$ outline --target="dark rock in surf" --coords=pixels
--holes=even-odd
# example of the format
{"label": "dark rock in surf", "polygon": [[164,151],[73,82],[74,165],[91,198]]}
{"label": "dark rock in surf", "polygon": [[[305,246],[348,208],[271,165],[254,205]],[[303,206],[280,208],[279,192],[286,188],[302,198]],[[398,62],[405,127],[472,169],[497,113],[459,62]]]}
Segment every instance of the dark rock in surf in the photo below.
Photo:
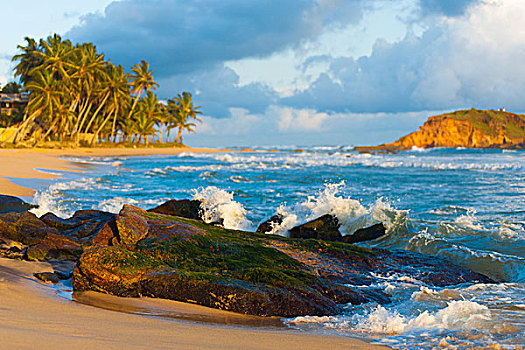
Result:
{"label": "dark rock in surf", "polygon": [[343,238],[339,230],[340,225],[338,218],[330,214],[326,214],[316,219],[301,225],[295,227],[290,230],[290,238],[314,239],[318,239],[330,241],[339,241]]}
{"label": "dark rock in surf", "polygon": [[154,208],[147,210],[150,212],[162,214],[172,216],[176,216],[191,219],[202,221],[201,215],[202,211],[201,206],[201,201],[195,200],[189,200],[186,199],[182,200],[170,200]]}
{"label": "dark rock in surf", "polygon": [[256,232],[261,233],[265,233],[270,232],[272,231],[274,227],[279,225],[283,222],[284,216],[280,214],[276,214],[266,221],[260,224],[257,229]]}
{"label": "dark rock in surf", "polygon": [[366,228],[359,229],[352,234],[351,235],[347,235],[342,238],[342,242],[349,243],[355,243],[373,240],[385,235],[386,231],[385,226],[381,223],[379,223]]}
{"label": "dark rock in surf", "polygon": [[0,195],[0,213],[9,213],[13,212],[18,213],[22,213],[31,209],[38,207],[38,206],[27,203],[21,199],[13,196],[4,195]]}

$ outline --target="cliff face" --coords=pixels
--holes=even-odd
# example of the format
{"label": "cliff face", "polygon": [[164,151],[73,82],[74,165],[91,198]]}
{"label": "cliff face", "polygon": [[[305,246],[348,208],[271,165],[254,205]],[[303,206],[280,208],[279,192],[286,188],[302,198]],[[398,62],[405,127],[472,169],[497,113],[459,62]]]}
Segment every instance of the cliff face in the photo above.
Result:
{"label": "cliff face", "polygon": [[415,146],[421,148],[444,147],[489,148],[502,148],[525,149],[525,116],[501,111],[471,109],[430,117],[419,130],[407,135],[392,143],[371,147],[355,147],[360,151],[378,151],[385,150],[389,151],[410,149]]}

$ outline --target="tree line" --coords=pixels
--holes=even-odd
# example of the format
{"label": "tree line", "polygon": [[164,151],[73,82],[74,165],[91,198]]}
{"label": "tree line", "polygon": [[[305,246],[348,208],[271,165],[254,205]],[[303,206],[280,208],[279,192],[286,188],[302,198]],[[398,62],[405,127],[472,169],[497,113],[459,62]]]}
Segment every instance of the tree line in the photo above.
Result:
{"label": "tree line", "polygon": [[16,125],[17,129],[11,141],[16,144],[21,143],[37,145],[47,141],[57,141],[77,145],[103,143],[131,143],[148,144],[152,142],[169,142],[171,129],[177,129],[175,143],[182,143],[182,131],[194,132],[201,106],[194,106],[191,93],[183,92],[164,103],[160,102],[158,96],[153,92],[159,85],[154,79],[148,63],[143,60],[132,67],[128,74],[121,65],[115,65],[98,52],[96,46],[91,43],[73,44],[56,34],[38,41],[25,37],[26,46],[18,45],[20,52],[12,58],[15,63],[14,74],[22,86],[22,91],[29,93],[29,101],[23,113],[22,121]]}

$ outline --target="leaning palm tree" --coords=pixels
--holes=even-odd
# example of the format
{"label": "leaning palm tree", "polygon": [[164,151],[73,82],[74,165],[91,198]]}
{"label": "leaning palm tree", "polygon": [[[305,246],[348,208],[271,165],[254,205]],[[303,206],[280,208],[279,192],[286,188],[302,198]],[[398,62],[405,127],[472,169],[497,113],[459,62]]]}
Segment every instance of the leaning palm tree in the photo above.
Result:
{"label": "leaning palm tree", "polygon": [[60,122],[59,118],[63,116],[62,113],[56,113],[60,108],[61,103],[60,98],[63,92],[58,89],[56,82],[53,78],[51,73],[45,69],[41,69],[34,72],[33,78],[24,88],[30,92],[30,99],[27,107],[26,116],[23,123],[19,127],[14,138],[13,144],[24,138],[28,129],[35,121],[38,116],[39,120],[39,125],[43,128],[48,124],[48,130],[53,128]]}
{"label": "leaning palm tree", "polygon": [[[124,72],[124,68],[120,65],[118,67],[108,62],[107,73],[107,90],[109,94],[109,99],[105,106],[105,113],[106,117],[103,119],[101,124],[97,126],[96,131],[93,138],[93,142],[98,139],[98,135],[104,128],[107,122],[112,118],[112,122],[110,136],[110,140],[114,140],[118,117],[125,109],[126,102],[129,98],[129,87],[127,74]],[[91,125],[88,125],[88,130]]]}
{"label": "leaning palm tree", "polygon": [[138,102],[141,96],[145,91],[154,90],[160,85],[153,80],[153,72],[149,68],[149,63],[143,60],[139,63],[141,64],[136,64],[131,68],[132,72],[130,75],[131,94],[135,96],[134,101],[129,112],[128,119],[131,117]]}
{"label": "leaning palm tree", "polygon": [[196,116],[203,113],[199,110],[202,106],[194,106],[192,99],[192,94],[188,92],[184,92],[181,94],[183,95],[179,94],[171,100],[168,101],[168,110],[174,117],[174,126],[178,128],[178,132],[177,137],[175,141],[177,143],[182,143],[182,133],[185,129],[190,132],[194,132],[193,128],[195,124],[191,122],[191,120],[202,121]]}

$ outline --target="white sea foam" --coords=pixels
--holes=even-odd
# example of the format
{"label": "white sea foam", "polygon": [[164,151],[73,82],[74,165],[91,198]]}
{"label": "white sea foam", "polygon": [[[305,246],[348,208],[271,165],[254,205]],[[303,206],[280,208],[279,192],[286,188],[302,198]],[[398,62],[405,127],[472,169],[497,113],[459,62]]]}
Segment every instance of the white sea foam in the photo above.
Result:
{"label": "white sea foam", "polygon": [[135,205],[139,203],[138,201],[131,198],[117,197],[113,197],[115,198],[106,199],[101,201],[96,209],[109,212],[112,213],[116,213],[120,212],[120,211],[125,204],[128,204]]}
{"label": "white sea foam", "polygon": [[367,208],[357,200],[340,195],[341,189],[345,186],[345,182],[344,181],[334,184],[326,184],[325,187],[314,196],[308,196],[306,200],[300,203],[290,206],[282,205],[278,210],[278,214],[284,217],[282,223],[273,227],[272,233],[284,235],[288,230],[297,225],[319,217],[326,214],[330,214],[337,217],[341,225],[340,231],[344,234],[351,234],[358,229],[380,222],[384,224],[387,230],[390,231],[394,228],[406,224],[408,220],[408,211],[394,209],[389,202],[387,202],[382,198],[377,199],[375,203]]}
{"label": "white sea foam", "polygon": [[61,192],[66,190],[79,189],[87,189],[96,186],[96,179],[90,178],[82,178],[77,180],[66,182],[60,182],[53,184],[46,189],[45,190],[36,192],[33,198],[33,202],[39,207],[29,210],[37,216],[41,216],[49,212],[51,212],[60,217],[65,218],[70,217],[73,213],[73,211],[64,207],[61,201]]}
{"label": "white sea foam", "polygon": [[[281,152],[275,153],[245,154],[241,153],[211,154],[183,154],[178,157],[189,157],[200,159],[214,160],[229,166],[239,166],[250,164],[256,169],[267,167],[277,169],[306,167],[337,166],[341,167],[359,165],[373,167],[392,168],[396,167],[415,168],[424,168],[440,170],[479,170],[486,171],[511,170],[520,170],[524,168],[524,163],[512,158],[506,159],[487,156],[484,162],[480,162],[475,156],[465,155],[452,158],[448,157],[437,157],[433,155],[435,149],[415,149],[410,152],[403,152],[397,155],[365,154],[359,154],[343,152],[327,153],[319,152],[319,148],[298,153]],[[418,153],[417,158],[413,153]]]}
{"label": "white sea foam", "polygon": [[483,226],[479,223],[476,223],[477,220],[475,216],[476,211],[474,210],[468,210],[467,213],[456,218],[455,223],[459,226],[465,228],[476,230],[483,230]]}
{"label": "white sea foam", "polygon": [[202,202],[201,207],[203,210],[202,219],[208,223],[222,221],[222,225],[226,228],[231,229],[247,230],[251,228],[252,224],[246,217],[247,213],[243,205],[233,200],[233,193],[231,193],[213,186],[194,190],[193,199],[198,200]]}
{"label": "white sea foam", "polygon": [[355,331],[376,334],[400,334],[415,330],[424,330],[445,329],[449,330],[470,329],[481,329],[485,328],[489,325],[491,316],[491,311],[485,306],[473,301],[463,300],[454,300],[447,303],[446,307],[434,312],[426,310],[414,316],[404,315],[394,309],[388,309],[379,305],[362,314],[356,314],[349,316],[325,316],[321,317],[311,316],[296,317],[286,322],[295,324],[308,323],[322,323],[325,327],[332,328],[336,328],[351,329]]}

